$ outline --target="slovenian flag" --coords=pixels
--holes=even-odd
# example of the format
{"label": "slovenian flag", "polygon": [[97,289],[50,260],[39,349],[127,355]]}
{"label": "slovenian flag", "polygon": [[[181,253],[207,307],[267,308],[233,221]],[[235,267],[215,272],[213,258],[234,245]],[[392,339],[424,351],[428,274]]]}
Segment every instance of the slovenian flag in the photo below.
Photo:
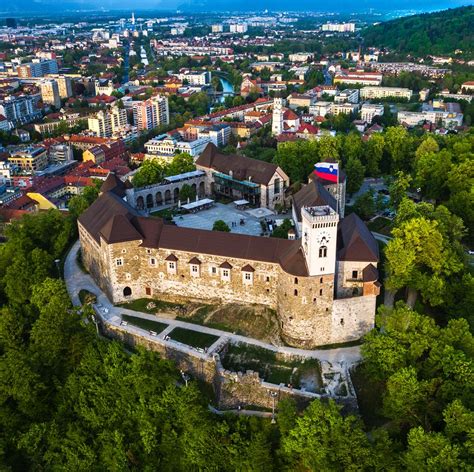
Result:
{"label": "slovenian flag", "polygon": [[338,163],[322,162],[315,164],[315,168],[314,173],[320,178],[332,182],[338,182]]}

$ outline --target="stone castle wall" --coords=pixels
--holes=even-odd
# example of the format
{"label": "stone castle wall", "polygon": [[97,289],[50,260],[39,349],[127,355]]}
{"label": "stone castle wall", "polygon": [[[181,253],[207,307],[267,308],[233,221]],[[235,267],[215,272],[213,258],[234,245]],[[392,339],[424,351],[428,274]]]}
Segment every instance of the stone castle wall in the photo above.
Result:
{"label": "stone castle wall", "polygon": [[361,296],[342,299],[334,299],[332,310],[331,335],[332,343],[341,343],[359,339],[374,327],[374,316],[376,309],[376,295],[370,295],[368,296]]}

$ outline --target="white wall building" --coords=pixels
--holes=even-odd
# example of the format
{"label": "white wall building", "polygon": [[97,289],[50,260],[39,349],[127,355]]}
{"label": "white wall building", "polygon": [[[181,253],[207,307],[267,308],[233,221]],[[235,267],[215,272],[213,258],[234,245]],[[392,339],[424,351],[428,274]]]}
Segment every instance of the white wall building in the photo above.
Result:
{"label": "white wall building", "polygon": [[88,129],[99,137],[111,137],[115,134],[125,131],[128,125],[127,117],[127,113],[125,109],[121,109],[117,107],[113,107],[111,110],[105,111],[99,111],[95,116],[88,119]]}
{"label": "white wall building", "polygon": [[369,86],[361,88],[360,93],[361,99],[367,100],[371,99],[386,98],[399,98],[406,99],[409,101],[412,97],[412,92],[409,88],[394,87],[390,87]]}
{"label": "white wall building", "polygon": [[156,127],[169,124],[169,111],[168,100],[166,96],[157,95],[147,100],[133,104],[133,111],[134,123],[139,131],[152,129]]}
{"label": "white wall building", "polygon": [[363,104],[361,108],[361,119],[367,122],[367,123],[371,123],[374,117],[377,116],[383,116],[384,112],[384,106],[379,104]]}
{"label": "white wall building", "polygon": [[56,80],[45,80],[40,82],[41,98],[42,96],[43,103],[52,105],[59,109],[61,108],[61,97],[60,97],[58,84]]}

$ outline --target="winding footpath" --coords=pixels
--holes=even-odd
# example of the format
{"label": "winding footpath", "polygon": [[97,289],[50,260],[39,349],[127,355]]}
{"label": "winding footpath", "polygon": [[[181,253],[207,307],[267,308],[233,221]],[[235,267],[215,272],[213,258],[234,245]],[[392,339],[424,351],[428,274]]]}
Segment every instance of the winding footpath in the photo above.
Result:
{"label": "winding footpath", "polygon": [[[310,359],[314,358],[332,363],[343,363],[348,367],[358,363],[361,358],[359,346],[331,349],[323,349],[309,350],[269,344],[259,340],[203,326],[177,320],[170,317],[153,315],[114,306],[93,280],[91,276],[83,272],[77,262],[77,255],[80,248],[80,244],[78,240],[73,246],[67,256],[64,268],[64,278],[70,298],[75,306],[81,305],[79,294],[80,290],[86,290],[96,295],[98,303],[95,307],[96,312],[104,322],[117,326],[124,330],[134,333],[161,344],[169,344],[195,356],[206,358],[210,356],[224,343],[231,341],[235,343],[244,343],[266,349],[271,351]],[[175,327],[179,327],[216,336],[219,338],[205,353],[176,341],[164,339]],[[166,324],[167,328],[156,336],[143,329],[128,325],[121,325],[121,314],[129,315]]]}

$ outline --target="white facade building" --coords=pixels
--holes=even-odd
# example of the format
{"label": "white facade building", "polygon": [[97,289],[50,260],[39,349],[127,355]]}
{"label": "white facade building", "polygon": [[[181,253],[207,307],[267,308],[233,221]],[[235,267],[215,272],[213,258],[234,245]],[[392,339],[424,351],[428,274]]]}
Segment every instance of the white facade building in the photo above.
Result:
{"label": "white facade building", "polygon": [[95,116],[88,119],[88,129],[99,137],[111,137],[115,134],[125,131],[128,125],[127,118],[127,113],[125,109],[121,109],[117,107],[113,107],[110,111],[99,111]]}
{"label": "white facade building", "polygon": [[372,87],[368,86],[369,87],[363,87],[360,92],[361,99],[368,100],[368,99],[387,98],[400,98],[405,99],[409,101],[412,97],[412,92],[409,88],[393,87],[382,87],[376,86]]}
{"label": "white facade building", "polygon": [[61,97],[60,97],[58,84],[56,80],[45,80],[40,82],[41,98],[42,96],[43,103],[52,105],[59,109],[61,108]]}
{"label": "white facade building", "polygon": [[383,116],[384,112],[384,106],[379,104],[363,104],[361,108],[361,119],[367,122],[367,123],[371,123],[374,117],[377,116]]}
{"label": "white facade building", "polygon": [[158,95],[144,101],[133,104],[133,111],[134,123],[139,131],[152,129],[156,127],[169,124],[169,111],[168,100],[166,96]]}

